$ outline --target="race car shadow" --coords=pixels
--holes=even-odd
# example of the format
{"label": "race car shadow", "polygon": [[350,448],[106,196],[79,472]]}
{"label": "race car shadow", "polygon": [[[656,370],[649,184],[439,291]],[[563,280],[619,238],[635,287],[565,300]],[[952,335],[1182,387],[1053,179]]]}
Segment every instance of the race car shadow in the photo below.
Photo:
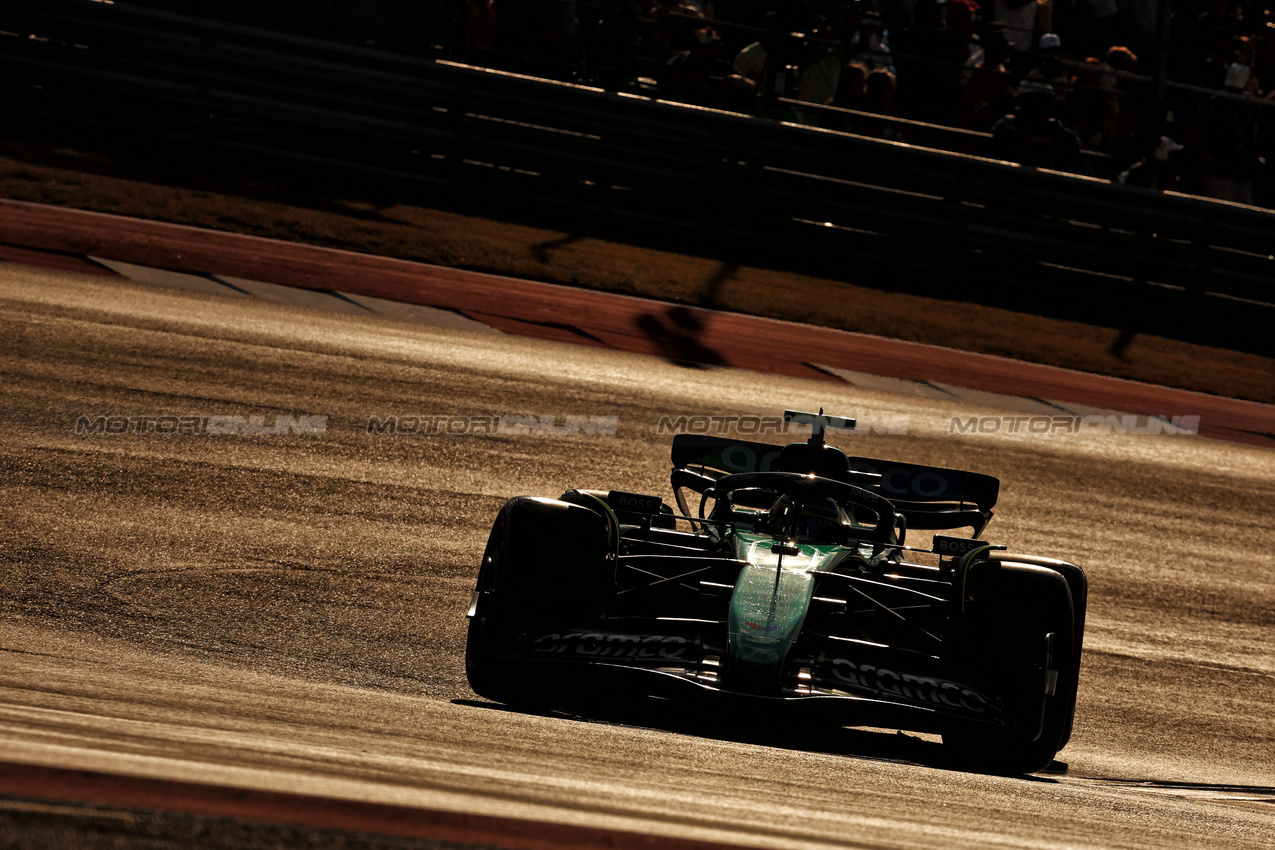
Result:
{"label": "race car shadow", "polygon": [[[558,718],[570,722],[601,724],[657,730],[709,739],[866,760],[913,764],[935,769],[969,772],[969,767],[956,763],[940,742],[903,731],[784,722],[777,718],[751,717],[737,721],[707,712],[689,711],[679,703],[649,698],[620,704],[594,704],[563,709],[534,710],[479,700],[453,699],[454,704],[498,711]],[[1064,774],[1068,771],[1065,763],[1055,761],[1045,774]],[[1020,775],[1026,781],[1057,782],[1047,775]]]}

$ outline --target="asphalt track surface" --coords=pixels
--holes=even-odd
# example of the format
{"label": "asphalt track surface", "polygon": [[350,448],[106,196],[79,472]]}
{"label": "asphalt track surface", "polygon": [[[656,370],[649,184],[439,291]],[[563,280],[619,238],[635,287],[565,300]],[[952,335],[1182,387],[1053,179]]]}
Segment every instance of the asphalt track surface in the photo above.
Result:
{"label": "asphalt track surface", "polygon": [[[425,326],[149,287],[118,279],[0,264],[0,507],[0,759],[0,844],[55,846],[121,839],[182,847],[191,835],[238,846],[357,846],[419,839],[487,846],[661,846],[665,838],[749,846],[952,847],[1269,847],[1275,844],[1275,556],[1271,555],[1275,453],[1258,446],[1189,436],[950,435],[947,423],[969,405],[723,366],[695,366],[611,349]],[[1058,772],[1035,777],[990,777],[948,769],[933,739],[881,730],[776,729],[726,736],[652,711],[646,722],[621,723],[515,712],[474,697],[463,680],[463,619],[490,521],[506,498],[588,486],[667,494],[669,435],[658,433],[660,416],[764,414],[821,407],[847,416],[907,417],[907,434],[835,438],[854,453],[987,471],[1005,482],[990,538],[1018,551],[1068,558],[1087,567],[1092,589],[1076,731]],[[616,416],[615,435],[379,435],[366,432],[369,418],[411,414]],[[80,416],[327,416],[320,434],[77,434]]]}
{"label": "asphalt track surface", "polygon": [[297,304],[341,301],[345,309],[373,298],[442,311],[508,334],[646,354],[697,364],[732,367],[979,404],[1009,405],[1020,413],[1043,415],[1127,414],[1198,417],[1200,434],[1275,448],[1275,406],[1201,394],[979,354],[794,323],[642,299],[164,223],[47,206],[0,200],[0,259],[99,274],[120,266],[103,264],[103,259],[140,266],[144,276],[184,278],[177,284],[207,291],[210,277],[233,285],[216,287],[219,292],[238,294],[269,284],[288,286]]}

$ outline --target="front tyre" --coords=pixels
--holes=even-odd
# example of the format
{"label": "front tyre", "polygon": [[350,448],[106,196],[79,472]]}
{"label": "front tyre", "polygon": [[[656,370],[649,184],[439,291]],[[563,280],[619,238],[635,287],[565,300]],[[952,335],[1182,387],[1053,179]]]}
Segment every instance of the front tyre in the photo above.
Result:
{"label": "front tyre", "polygon": [[961,636],[963,665],[970,682],[1000,702],[1006,722],[1003,726],[959,726],[945,732],[942,740],[950,755],[963,766],[985,772],[1008,774],[1031,773],[1046,769],[1065,742],[1075,707],[1078,664],[1073,598],[1066,579],[1057,572],[1040,566],[987,560],[972,566],[965,581]]}
{"label": "front tyre", "polygon": [[534,663],[518,656],[538,634],[599,620],[606,591],[612,579],[608,576],[609,530],[605,520],[586,508],[555,500],[523,496],[510,500],[498,514],[483,555],[467,632],[466,671],[471,688],[479,695],[495,701],[538,708],[550,707],[561,700],[561,689],[536,674]]}

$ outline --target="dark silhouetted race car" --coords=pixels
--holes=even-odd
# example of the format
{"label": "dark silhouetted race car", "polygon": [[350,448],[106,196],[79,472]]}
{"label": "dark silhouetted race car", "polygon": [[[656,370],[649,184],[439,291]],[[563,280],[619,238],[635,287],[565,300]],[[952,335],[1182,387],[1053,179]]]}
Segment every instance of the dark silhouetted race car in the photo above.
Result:
{"label": "dark silhouetted race car", "polygon": [[[466,666],[472,689],[491,700],[546,709],[601,695],[719,702],[733,718],[778,711],[840,726],[869,726],[937,733],[955,762],[973,769],[1014,773],[1044,770],[1071,737],[1088,589],[1082,569],[1057,559],[1013,554],[980,538],[992,516],[1000,481],[984,474],[848,455],[824,441],[825,428],[853,428],[853,420],[788,411],[786,418],[813,425],[810,441],[781,446],[709,436],[677,435],[672,444],[674,510],[658,496],[616,491],[569,490],[558,499],[518,496],[501,508],[486,546],[469,615]],[[928,548],[905,546],[908,530],[934,532]]]}

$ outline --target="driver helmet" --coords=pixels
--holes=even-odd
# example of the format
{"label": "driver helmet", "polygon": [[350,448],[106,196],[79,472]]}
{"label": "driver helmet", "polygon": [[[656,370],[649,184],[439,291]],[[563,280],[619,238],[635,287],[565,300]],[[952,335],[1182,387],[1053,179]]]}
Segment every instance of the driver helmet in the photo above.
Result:
{"label": "driver helmet", "polygon": [[790,529],[793,518],[797,514],[796,504],[790,496],[782,495],[774,502],[768,512],[766,526],[773,535],[780,536],[790,536]]}
{"label": "driver helmet", "polygon": [[816,498],[799,505],[789,496],[785,495],[778,498],[769,510],[767,527],[772,534],[818,543],[841,543],[846,523],[845,515],[834,499],[826,497]]}

